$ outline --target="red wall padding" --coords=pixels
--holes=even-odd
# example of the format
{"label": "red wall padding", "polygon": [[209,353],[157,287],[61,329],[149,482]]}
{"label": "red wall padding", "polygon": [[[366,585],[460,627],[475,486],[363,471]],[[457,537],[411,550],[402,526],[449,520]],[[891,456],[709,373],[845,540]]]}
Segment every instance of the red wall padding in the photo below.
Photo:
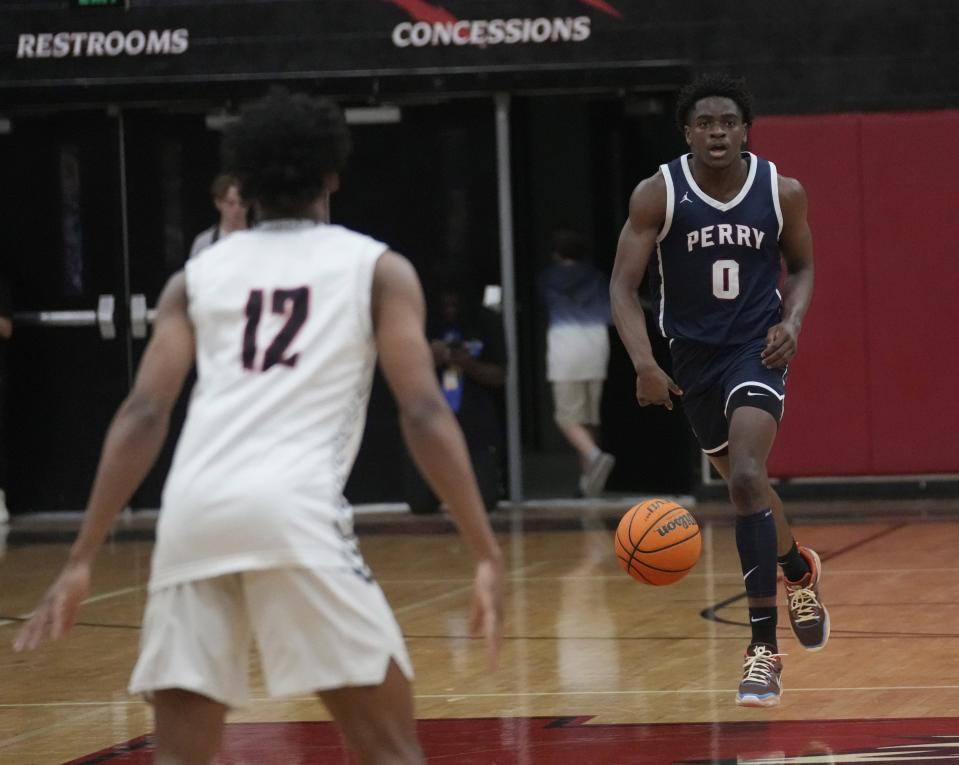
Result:
{"label": "red wall padding", "polygon": [[814,297],[799,339],[799,353],[792,364],[788,381],[785,413],[769,469],[776,475],[861,474],[871,472],[870,427],[866,391],[865,293],[861,278],[863,262],[859,223],[862,217],[858,154],[859,144],[858,118],[847,116],[758,119],[751,137],[755,152],[775,162],[781,174],[799,179],[807,192],[816,261],[816,282]]}
{"label": "red wall padding", "polygon": [[959,472],[959,399],[956,388],[959,383],[959,157],[955,141],[959,131],[959,111],[938,113],[870,116],[861,122],[864,199],[869,215],[864,233],[869,301],[867,337],[870,365],[870,403],[873,426],[873,472]]}
{"label": "red wall padding", "polygon": [[959,127],[959,111],[929,113],[774,117],[757,120],[751,136],[753,151],[775,162],[782,174],[799,178],[808,193],[816,259],[816,290],[787,386],[786,414],[770,463],[772,476],[878,475],[959,472],[959,402],[954,389],[959,379],[959,159],[953,146]]}

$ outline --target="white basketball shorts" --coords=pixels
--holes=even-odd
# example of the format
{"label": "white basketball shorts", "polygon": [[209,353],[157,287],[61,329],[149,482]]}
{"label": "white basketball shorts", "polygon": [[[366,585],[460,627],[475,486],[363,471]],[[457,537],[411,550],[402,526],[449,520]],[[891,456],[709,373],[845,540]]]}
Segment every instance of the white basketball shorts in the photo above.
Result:
{"label": "white basketball shorts", "polygon": [[267,690],[270,696],[304,695],[331,689],[382,684],[392,658],[407,678],[413,679],[412,666],[398,625],[378,584],[348,570],[285,568],[244,572],[172,585],[150,594],[145,611],[140,653],[128,691],[150,697],[152,692],[165,689],[182,689],[201,694],[233,708],[250,705],[248,674],[251,642],[255,636]]}

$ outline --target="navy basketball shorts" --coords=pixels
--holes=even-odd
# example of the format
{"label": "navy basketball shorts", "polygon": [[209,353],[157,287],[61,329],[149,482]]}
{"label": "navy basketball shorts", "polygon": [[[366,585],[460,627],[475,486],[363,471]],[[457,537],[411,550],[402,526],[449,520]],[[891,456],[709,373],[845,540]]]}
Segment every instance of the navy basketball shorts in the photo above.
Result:
{"label": "navy basketball shorts", "polygon": [[767,369],[762,365],[761,357],[766,341],[764,336],[737,346],[712,346],[676,339],[671,342],[670,347],[673,363],[673,378],[684,392],[682,400],[685,413],[702,451],[708,455],[724,455],[728,449],[728,426],[734,410],[741,406],[760,408],[770,413],[778,424],[783,416],[787,369]]}

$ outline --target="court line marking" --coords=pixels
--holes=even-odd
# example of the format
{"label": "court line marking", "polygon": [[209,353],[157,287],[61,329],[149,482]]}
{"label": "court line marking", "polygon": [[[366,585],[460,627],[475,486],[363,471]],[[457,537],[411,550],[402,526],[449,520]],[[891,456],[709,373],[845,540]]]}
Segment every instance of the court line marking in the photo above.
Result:
{"label": "court line marking", "polygon": [[[395,615],[403,614],[430,604],[466,593],[472,591],[473,587],[473,580],[471,579],[469,584],[439,594],[434,596],[410,603],[392,610]],[[539,569],[548,565],[548,561],[537,561],[521,568],[517,573]]]}
{"label": "court line marking", "polygon": [[[445,582],[456,581],[469,582],[461,587],[394,609],[394,614],[404,613],[438,601],[471,591],[473,587],[473,579],[464,579],[455,580],[445,580]],[[145,589],[145,584],[117,590],[90,597],[81,602],[81,606],[103,601]],[[510,575],[507,580],[525,581],[530,579],[522,574],[548,566],[548,561],[537,561],[521,568],[514,575]],[[17,620],[11,619],[0,620],[0,627],[8,626],[30,618],[34,611],[20,615]],[[392,583],[414,583],[422,585],[431,581],[426,579],[420,580],[378,580],[381,585]]]}
{"label": "court line marking", "polygon": [[[82,601],[80,605],[82,606],[107,600],[144,589],[144,585],[138,585],[117,590],[90,597]],[[11,624],[15,624],[28,619],[33,615],[34,610],[26,613],[19,615],[17,619],[8,619],[0,620],[0,628]]]}
{"label": "court line marking", "polygon": [[414,602],[398,608],[393,608],[393,612],[394,616],[418,609],[427,605],[469,592],[473,589],[473,585],[469,584],[445,592],[429,598]]}
{"label": "court line marking", "polygon": [[[614,696],[647,695],[655,696],[693,694],[726,694],[733,693],[732,688],[712,689],[695,689],[641,690],[550,691],[420,694],[414,694],[415,699],[465,699],[531,697],[579,696]],[[959,690],[959,685],[911,685],[905,686],[823,687],[789,688],[787,693],[859,692]],[[138,705],[148,703],[140,699],[131,698],[126,700],[71,702],[45,702],[10,704],[0,704],[0,709],[90,707],[104,707]],[[315,700],[315,696],[281,698],[257,697],[250,699],[254,703],[289,703]]]}
{"label": "court line marking", "polygon": [[[469,582],[461,587],[394,609],[394,614],[404,613],[433,603],[471,591],[473,587],[473,579],[464,579],[457,580],[445,580],[446,582],[455,581]],[[145,584],[117,590],[90,597],[81,602],[81,606],[103,601],[145,589]],[[537,561],[521,568],[516,573],[509,576],[506,580],[527,581],[531,578],[523,576],[524,572],[534,571],[548,566],[548,561]],[[19,616],[17,620],[9,619],[0,620],[0,628],[29,618],[34,613],[31,611]],[[412,583],[421,584],[428,583],[432,580],[378,580],[381,585],[392,583]]]}
{"label": "court line marking", "polygon": [[[393,609],[394,615],[406,613],[443,600],[470,592],[473,588],[473,580],[461,580],[469,583],[457,588]],[[89,598],[81,602],[81,606],[119,596],[144,589],[144,585],[139,585],[105,593]],[[549,565],[549,561],[536,561],[517,570],[513,578],[521,580],[525,573],[540,569]],[[17,620],[6,619],[0,621],[0,627],[16,623]],[[32,611],[20,616],[19,620],[27,619],[32,615]],[[408,580],[415,581],[421,584],[430,580]],[[389,580],[378,580],[381,585]]]}
{"label": "court line marking", "polygon": [[[855,541],[837,550],[824,553],[822,557],[823,562],[827,562],[893,534],[907,527],[908,523],[904,521],[892,525],[880,530],[875,533]],[[742,592],[701,610],[699,614],[701,618],[715,623],[739,626],[745,626],[740,623],[719,616],[719,612],[740,601],[748,598],[747,591]]]}
{"label": "court line marking", "polygon": [[[0,749],[4,749],[16,744],[36,737],[43,734],[54,732],[61,728],[65,721],[61,720],[46,726],[6,739],[0,740]],[[90,719],[99,716],[103,710],[95,709],[88,712],[74,715],[69,722],[71,723]],[[16,708],[16,705],[0,705],[0,707],[5,707]]]}
{"label": "court line marking", "polygon": [[130,587],[90,597],[82,601],[81,605],[85,605],[106,600],[126,594],[127,594],[145,589],[145,585],[138,585],[136,586]]}
{"label": "court line marking", "polygon": [[[889,576],[905,574],[942,573],[959,571],[959,567],[934,567],[930,568],[864,569],[836,570],[830,567],[829,574],[830,578],[838,576]],[[530,582],[541,581],[586,581],[599,580],[622,581],[628,584],[632,581],[624,577],[622,573],[568,576],[559,575],[530,577],[507,574],[506,581]],[[711,578],[718,580],[728,579],[733,582],[740,582],[742,578],[741,572],[699,574],[690,572],[683,580]],[[391,579],[375,578],[380,585],[395,584],[437,584],[437,579]],[[441,581],[448,583],[473,581],[466,578],[449,578]],[[552,565],[556,561],[540,561],[544,565]]]}
{"label": "court line marking", "polygon": [[[467,699],[506,698],[514,696],[680,696],[686,693],[702,694],[707,693],[733,693],[730,688],[679,688],[664,690],[599,691],[519,691],[513,693],[420,693],[414,696],[419,699]],[[792,693],[821,693],[825,692],[858,693],[865,691],[959,691],[959,685],[878,685],[859,688],[795,688],[791,686],[785,692]],[[282,699],[264,699],[268,701],[282,701]]]}
{"label": "court line marking", "polygon": [[[682,689],[660,690],[586,691],[566,691],[475,693],[415,694],[415,699],[463,699],[529,697],[584,696],[631,696],[642,695],[655,696],[693,694],[730,694],[734,692],[730,687],[721,689]],[[954,690],[959,690],[959,685],[943,685],[941,686],[890,686],[834,688],[802,688],[788,687],[787,693],[806,692],[812,693],[835,692],[857,692]],[[266,701],[283,701],[280,699],[262,699]]]}
{"label": "court line marking", "polygon": [[[470,583],[457,588],[443,592],[430,598],[425,598],[393,609],[393,614],[401,614],[449,598],[469,592],[473,589],[473,579],[462,579],[461,581]],[[142,590],[146,586],[141,584],[134,587],[125,587],[120,590],[115,590],[91,597],[81,601],[80,605],[84,606]],[[527,572],[543,568],[548,565],[548,561],[537,561],[514,572],[509,578],[524,579],[523,575]],[[5,619],[0,622],[0,627],[18,623],[13,619]],[[422,584],[431,580],[426,579],[416,580],[399,580]],[[29,619],[33,614],[33,610],[28,613],[22,614],[19,619]],[[382,585],[386,584],[391,580],[381,579],[377,581]]]}

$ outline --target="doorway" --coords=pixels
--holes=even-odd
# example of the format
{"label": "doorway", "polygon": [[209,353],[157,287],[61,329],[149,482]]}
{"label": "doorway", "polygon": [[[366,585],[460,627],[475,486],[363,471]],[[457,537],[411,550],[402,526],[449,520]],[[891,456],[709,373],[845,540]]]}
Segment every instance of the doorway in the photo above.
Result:
{"label": "doorway", "polygon": [[[395,112],[397,120],[383,124],[355,124],[350,127],[354,148],[339,191],[332,197],[332,221],[377,238],[412,261],[423,283],[427,304],[433,301],[436,276],[454,271],[466,276],[477,288],[476,300],[481,299],[483,284],[500,284],[500,268],[493,102],[485,99],[464,99],[431,104],[404,104]],[[395,502],[404,500],[405,447],[400,434],[395,404],[379,372],[374,380],[364,438],[345,493],[351,502]],[[505,439],[505,404],[497,395],[500,425]],[[502,480],[506,480],[505,448],[500,448]]]}
{"label": "doorway", "polygon": [[[11,273],[17,322],[10,355],[10,506],[16,511],[82,509],[110,417],[128,390],[148,333],[143,315],[153,308],[166,279],[184,263],[193,235],[215,221],[207,189],[219,166],[219,134],[206,127],[203,113],[169,109],[103,110],[13,118],[11,132],[0,136],[0,159],[9,172],[1,196],[11,218],[2,235],[7,270]],[[536,292],[536,276],[547,262],[549,233],[557,227],[575,228],[591,239],[596,265],[609,274],[630,190],[683,148],[672,122],[672,94],[632,98],[612,95],[516,96],[511,111],[516,303],[524,488],[527,499],[574,496],[577,460],[552,423],[552,397],[545,380],[545,313]],[[494,101],[482,98],[403,106],[397,123],[353,126],[354,156],[332,205],[334,221],[377,237],[410,258],[427,284],[436,264],[451,260],[465,264],[478,285],[501,283]],[[675,412],[640,408],[634,403],[632,367],[615,333],[611,330],[611,358],[603,405],[603,443],[619,460],[607,487],[615,493],[686,492],[692,487],[696,454],[682,418]],[[401,500],[403,448],[392,400],[380,379],[374,386],[366,434],[347,492],[353,502]],[[160,461],[131,504],[155,509],[176,439],[170,438]],[[651,326],[654,348],[665,365],[669,355]],[[174,437],[186,408],[182,399],[173,426]],[[44,321],[44,317],[70,314],[70,322]]]}
{"label": "doorway", "polygon": [[[205,130],[202,116],[178,116],[111,109],[12,118],[10,132],[0,137],[0,159],[7,173],[0,196],[9,216],[2,234],[2,250],[13,293],[15,328],[9,356],[8,410],[9,504],[15,512],[83,509],[109,421],[127,392],[146,341],[146,317],[135,312],[152,308],[167,278],[183,265],[191,234],[209,223],[209,201],[203,193],[209,181],[192,183],[192,176],[212,177],[218,166],[215,138]],[[131,502],[132,507],[158,507],[160,489],[172,451],[172,438],[158,464]],[[178,431],[184,407],[182,401],[171,430]]]}
{"label": "doorway", "polygon": [[[537,288],[537,277],[550,260],[549,241],[554,229],[572,229],[590,241],[593,262],[607,276],[611,274],[618,238],[626,217],[629,196],[640,180],[655,173],[659,165],[680,154],[686,148],[673,122],[675,93],[626,96],[612,94],[528,96],[513,103],[513,171],[516,243],[519,349],[523,372],[520,378],[524,456],[525,496],[530,499],[572,497],[577,494],[578,460],[554,424],[551,389],[546,380],[545,359],[547,316]],[[603,448],[616,456],[617,462],[606,489],[618,494],[687,493],[693,488],[697,453],[680,410],[669,412],[660,407],[640,408],[635,400],[635,378],[630,360],[614,328],[610,327],[610,359],[602,403],[600,441]],[[657,361],[669,371],[668,349],[647,311],[647,328]]]}

